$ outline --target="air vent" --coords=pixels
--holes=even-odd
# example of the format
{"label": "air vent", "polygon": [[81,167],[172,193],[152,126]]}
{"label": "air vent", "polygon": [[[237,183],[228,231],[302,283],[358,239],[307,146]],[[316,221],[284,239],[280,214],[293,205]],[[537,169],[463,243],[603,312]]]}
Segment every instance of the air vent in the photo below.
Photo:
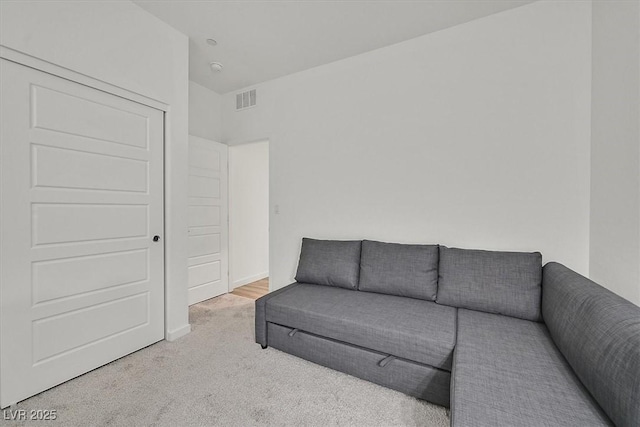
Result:
{"label": "air vent", "polygon": [[242,110],[256,105],[256,88],[242,93],[238,93],[236,96],[236,110]]}

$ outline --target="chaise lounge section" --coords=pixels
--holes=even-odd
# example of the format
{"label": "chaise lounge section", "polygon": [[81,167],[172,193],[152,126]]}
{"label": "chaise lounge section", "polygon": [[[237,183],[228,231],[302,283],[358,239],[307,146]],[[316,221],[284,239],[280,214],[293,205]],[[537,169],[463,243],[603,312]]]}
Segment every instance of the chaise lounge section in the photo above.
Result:
{"label": "chaise lounge section", "polygon": [[452,426],[607,425],[640,426],[640,308],[556,262],[543,266],[540,253],[497,252],[448,248],[436,245],[408,245],[367,241],[324,241],[304,238],[295,283],[256,300],[256,342],[393,389],[450,408]]}
{"label": "chaise lounge section", "polygon": [[553,342],[545,324],[510,317],[463,309],[458,309],[458,337],[455,354],[455,371],[452,384],[452,403],[451,411],[452,425],[467,426],[529,425],[534,426],[598,426],[611,425],[607,417],[572,371],[569,365]]}

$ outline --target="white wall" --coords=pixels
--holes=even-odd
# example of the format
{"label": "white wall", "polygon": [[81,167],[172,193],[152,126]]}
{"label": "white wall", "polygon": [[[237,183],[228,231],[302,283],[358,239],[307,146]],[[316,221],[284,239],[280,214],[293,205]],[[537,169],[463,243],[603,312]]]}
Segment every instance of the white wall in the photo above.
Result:
{"label": "white wall", "polygon": [[222,97],[217,93],[192,81],[189,81],[189,134],[214,141],[221,141],[222,125],[221,107]]}
{"label": "white wall", "polygon": [[593,279],[633,302],[640,305],[640,4],[636,2],[609,1],[593,3],[593,53],[592,118],[591,233],[590,274]]}
{"label": "white wall", "polygon": [[233,146],[229,148],[229,213],[230,223],[229,240],[230,262],[230,288],[241,286],[263,278],[269,276],[269,145],[268,141]]}
{"label": "white wall", "polygon": [[258,107],[235,113],[233,92],[223,98],[223,141],[231,144],[267,138],[270,142],[271,211],[279,204],[280,213],[271,215],[270,278],[274,290],[293,281],[302,237],[372,239],[402,242],[432,242],[455,246],[511,250],[541,250],[546,260],[557,260],[586,275],[589,265],[591,9],[589,2],[538,2],[459,26],[258,85]]}
{"label": "white wall", "polygon": [[189,331],[187,295],[187,195],[188,81],[188,38],[128,1],[72,1],[38,2],[34,1],[4,2],[0,3],[0,43],[4,46],[167,104],[169,108],[166,119],[165,162],[165,194],[167,207],[165,211],[166,277],[166,333],[168,338],[175,338]]}

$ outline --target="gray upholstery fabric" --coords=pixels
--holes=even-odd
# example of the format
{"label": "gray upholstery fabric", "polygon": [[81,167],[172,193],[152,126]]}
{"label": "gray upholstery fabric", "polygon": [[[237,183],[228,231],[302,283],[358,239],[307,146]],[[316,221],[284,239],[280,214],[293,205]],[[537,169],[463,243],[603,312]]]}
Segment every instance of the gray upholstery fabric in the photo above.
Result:
{"label": "gray upholstery fabric", "polygon": [[619,426],[640,426],[640,307],[614,294],[606,289],[558,263],[548,263],[543,270],[543,287],[542,310],[543,317],[553,339],[580,379],[613,421]]}
{"label": "gray upholstery fabric", "polygon": [[499,314],[535,321],[541,321],[540,307],[541,303],[542,258],[539,252],[531,253],[502,252],[448,248],[440,246],[439,276],[437,302],[441,304]]}
{"label": "gray upholstery fabric", "polygon": [[266,321],[281,325],[299,329],[310,333],[440,368],[450,370],[452,353],[455,342],[455,308],[438,305],[432,302],[415,299],[305,284],[300,284],[290,290],[267,300],[266,307]]}
{"label": "gray upholstery fabric", "polygon": [[292,336],[288,336],[292,329],[268,323],[270,345],[275,348],[322,365],[387,387],[401,392],[445,406],[449,406],[450,373],[442,370],[400,359],[393,359],[383,366],[378,365],[387,355],[301,332],[297,332]]}
{"label": "gray upholstery fabric", "polygon": [[268,339],[267,334],[266,309],[266,303],[268,299],[288,291],[298,285],[298,283],[295,283],[269,293],[263,296],[255,301],[255,341],[260,344],[266,347]]}
{"label": "gray upholstery fabric", "polygon": [[297,282],[340,287],[350,289],[357,289],[359,277],[361,246],[361,241],[337,241],[303,238],[297,273],[295,278]]}
{"label": "gray upholstery fabric", "polygon": [[461,309],[458,312],[458,339],[455,351],[452,385],[451,420],[453,426],[537,426],[594,426],[611,425],[610,421],[573,372],[569,365],[553,342],[544,324],[499,315]]}
{"label": "gray upholstery fabric", "polygon": [[415,245],[375,242],[364,240],[362,244],[362,251],[360,265],[360,280],[358,290],[364,291],[395,295],[434,301],[436,299],[438,275],[438,245]]}

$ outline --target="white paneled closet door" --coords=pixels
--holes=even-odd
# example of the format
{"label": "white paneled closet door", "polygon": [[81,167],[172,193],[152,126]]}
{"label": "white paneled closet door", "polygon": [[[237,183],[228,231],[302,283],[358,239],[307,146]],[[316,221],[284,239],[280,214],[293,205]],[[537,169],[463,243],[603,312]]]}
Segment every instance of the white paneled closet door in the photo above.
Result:
{"label": "white paneled closet door", "polygon": [[162,339],[164,335],[163,161],[163,112],[101,91],[2,59],[0,72],[2,125],[0,144],[1,203],[0,282],[0,405],[5,407]]}
{"label": "white paneled closet door", "polygon": [[189,272],[188,295],[190,305],[228,292],[228,164],[227,160],[228,148],[225,144],[193,136],[189,136],[189,236],[188,240],[189,254]]}

